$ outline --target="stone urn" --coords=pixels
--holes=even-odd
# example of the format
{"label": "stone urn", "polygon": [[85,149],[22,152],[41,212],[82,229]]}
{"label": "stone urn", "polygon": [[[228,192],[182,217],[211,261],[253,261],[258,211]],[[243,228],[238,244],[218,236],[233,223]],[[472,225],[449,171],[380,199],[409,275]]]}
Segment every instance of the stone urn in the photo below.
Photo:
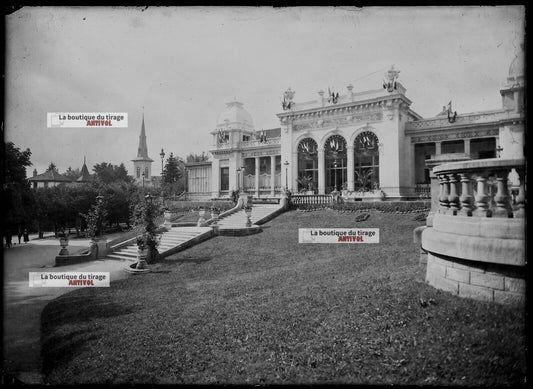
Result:
{"label": "stone urn", "polygon": [[200,227],[204,225],[206,221],[205,218],[206,213],[205,209],[201,208],[200,207],[199,213],[199,217],[198,221],[197,226]]}
{"label": "stone urn", "polygon": [[244,208],[246,219],[246,227],[251,227],[252,223],[251,224],[252,207],[248,206]]}
{"label": "stone urn", "polygon": [[164,222],[163,226],[168,230],[170,230],[172,226],[171,222],[172,212],[168,211],[170,210],[165,210],[164,213]]}
{"label": "stone urn", "polygon": [[67,236],[63,235],[64,236],[60,236],[59,241],[61,248],[59,255],[69,255],[68,248],[67,250],[68,245],[68,241],[69,241]]}
{"label": "stone urn", "polygon": [[146,269],[147,267],[147,263],[146,259],[148,254],[148,249],[146,248],[140,249],[142,248],[138,248],[137,257],[138,260],[135,268],[138,269]]}
{"label": "stone urn", "polygon": [[219,219],[219,212],[215,211],[211,211],[211,217],[213,220],[213,221],[212,225],[216,225]]}
{"label": "stone urn", "polygon": [[100,237],[94,236],[96,237],[92,237],[90,242],[91,252],[94,253],[95,259],[100,259],[105,258],[105,257],[107,253],[107,239],[102,236],[98,236]]}

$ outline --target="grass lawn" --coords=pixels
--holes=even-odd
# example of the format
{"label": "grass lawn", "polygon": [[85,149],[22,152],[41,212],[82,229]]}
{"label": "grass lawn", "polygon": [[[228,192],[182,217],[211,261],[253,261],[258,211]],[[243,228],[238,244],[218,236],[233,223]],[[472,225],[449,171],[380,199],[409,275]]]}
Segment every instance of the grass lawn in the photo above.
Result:
{"label": "grass lawn", "polygon": [[[418,251],[412,240],[413,229],[424,222],[414,220],[417,214],[395,214],[372,211],[367,221],[355,222],[356,213],[321,210],[312,212],[290,211],[269,222],[262,233],[244,237],[217,237],[169,258],[153,267],[156,272],[111,283],[111,288],[80,289],[62,296],[49,304],[42,313],[42,345],[44,369],[49,384],[95,383],[306,384],[324,383],[505,386],[525,386],[525,313],[520,309],[463,299],[436,290],[424,283],[425,266],[418,265]],[[298,244],[298,227],[367,227],[380,229],[380,244]]]}

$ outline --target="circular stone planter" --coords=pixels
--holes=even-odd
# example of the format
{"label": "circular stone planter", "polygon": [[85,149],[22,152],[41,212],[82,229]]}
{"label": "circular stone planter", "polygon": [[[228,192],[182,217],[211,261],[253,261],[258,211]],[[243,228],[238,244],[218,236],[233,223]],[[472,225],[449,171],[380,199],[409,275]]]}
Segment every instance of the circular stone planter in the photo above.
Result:
{"label": "circular stone planter", "polygon": [[151,269],[147,268],[141,269],[137,269],[136,266],[137,266],[137,262],[135,262],[125,267],[124,270],[125,271],[132,274],[143,274],[151,272]]}

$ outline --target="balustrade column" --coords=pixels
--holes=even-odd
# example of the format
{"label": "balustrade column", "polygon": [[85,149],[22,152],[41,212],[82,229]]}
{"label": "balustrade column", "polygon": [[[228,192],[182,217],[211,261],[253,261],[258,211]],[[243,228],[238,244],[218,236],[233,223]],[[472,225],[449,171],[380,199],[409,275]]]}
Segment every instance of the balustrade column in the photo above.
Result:
{"label": "balustrade column", "polygon": [[323,147],[319,147],[318,150],[318,193],[321,194],[325,194],[325,152]]}
{"label": "balustrade column", "polygon": [[512,211],[509,201],[510,197],[509,195],[507,182],[508,180],[508,171],[499,171],[496,179],[497,183],[497,192],[493,199],[496,203],[496,208],[493,213],[493,217],[508,218]]}
{"label": "balustrade column", "polygon": [[448,174],[449,190],[448,200],[449,208],[447,212],[447,213],[451,215],[457,215],[457,213],[459,209],[459,197],[457,194],[457,180],[455,175],[453,174]]}
{"label": "balustrade column", "polygon": [[255,157],[255,196],[258,197],[259,197],[259,181],[260,163],[260,157]]}
{"label": "balustrade column", "polygon": [[525,218],[525,185],[524,181],[525,177],[525,170],[522,168],[515,168],[519,178],[519,190],[518,194],[516,198],[516,209],[513,215],[516,218]]}
{"label": "balustrade column", "polygon": [[475,216],[487,217],[489,213],[489,205],[488,201],[489,197],[486,193],[486,183],[487,179],[481,175],[476,178],[477,184],[477,193],[475,197],[476,205],[476,209],[474,213]]}
{"label": "balustrade column", "polygon": [[460,173],[460,180],[462,185],[461,196],[460,195],[461,209],[459,214],[463,216],[472,216],[472,209],[473,211],[472,200],[473,199],[472,192],[471,180],[468,175],[469,174],[464,173]]}
{"label": "balustrade column", "polygon": [[275,170],[276,166],[275,161],[276,161],[276,157],[277,156],[273,155],[269,158],[271,158],[271,196],[274,196],[275,194]]}
{"label": "balustrade column", "polygon": [[439,213],[446,213],[448,210],[449,205],[448,204],[448,179],[446,175],[443,174],[438,176],[440,189],[439,187],[439,203],[440,207],[439,209]]}
{"label": "balustrade column", "polygon": [[348,180],[347,187],[348,191],[354,191],[354,147],[352,144],[351,146],[347,146],[347,172]]}

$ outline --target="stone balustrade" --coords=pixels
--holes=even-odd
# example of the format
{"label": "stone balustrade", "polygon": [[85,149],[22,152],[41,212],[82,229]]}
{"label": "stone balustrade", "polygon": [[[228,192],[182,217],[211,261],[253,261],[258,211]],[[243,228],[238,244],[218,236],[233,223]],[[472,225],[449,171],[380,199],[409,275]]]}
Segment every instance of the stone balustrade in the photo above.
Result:
{"label": "stone balustrade", "polygon": [[334,199],[332,194],[328,194],[320,195],[322,194],[305,195],[295,194],[291,196],[291,202],[296,205],[303,204],[332,204]]}
{"label": "stone balustrade", "polygon": [[451,292],[460,296],[503,303],[523,303],[525,294],[525,267],[527,262],[525,248],[525,161],[521,159],[486,159],[447,163],[433,168],[433,173],[438,180],[439,191],[432,196],[438,196],[432,222],[421,234],[421,247],[427,254],[427,264],[426,281],[437,288]]}
{"label": "stone balustrade", "polygon": [[[494,159],[485,159],[445,164],[436,167],[432,170],[439,180],[439,208],[437,212],[441,214],[483,217],[514,218],[525,218],[525,164],[523,159],[512,160]],[[514,199],[509,187],[509,175],[513,169],[517,175],[517,194]]]}

